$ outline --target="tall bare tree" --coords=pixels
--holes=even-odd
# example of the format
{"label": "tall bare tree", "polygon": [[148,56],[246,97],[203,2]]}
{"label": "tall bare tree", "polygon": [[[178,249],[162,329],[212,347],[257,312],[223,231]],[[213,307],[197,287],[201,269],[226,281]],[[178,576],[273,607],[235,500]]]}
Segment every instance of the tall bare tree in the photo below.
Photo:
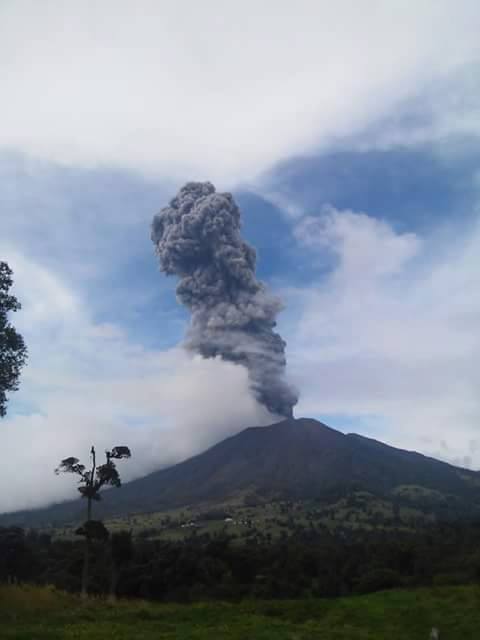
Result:
{"label": "tall bare tree", "polygon": [[106,460],[104,464],[97,466],[95,447],[91,446],[91,465],[88,470],[76,457],[70,457],[63,460],[55,471],[57,475],[61,473],[72,473],[80,476],[80,486],[78,490],[83,498],[87,498],[87,519],[83,526],[76,531],[85,537],[85,545],[81,587],[82,596],[86,598],[88,591],[89,567],[91,544],[91,540],[108,538],[108,532],[100,521],[92,520],[92,503],[101,499],[100,490],[105,486],[121,487],[121,481],[114,460],[122,459],[131,457],[130,449],[126,446],[116,446],[110,451],[105,452]]}

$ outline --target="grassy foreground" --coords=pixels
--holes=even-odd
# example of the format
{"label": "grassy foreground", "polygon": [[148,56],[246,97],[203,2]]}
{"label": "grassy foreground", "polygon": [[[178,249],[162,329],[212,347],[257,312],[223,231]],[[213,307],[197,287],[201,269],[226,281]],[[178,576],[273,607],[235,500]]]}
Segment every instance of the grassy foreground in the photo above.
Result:
{"label": "grassy foreground", "polygon": [[4,640],[133,640],[173,639],[184,640],[219,640],[224,639],[247,640],[371,640],[428,640],[431,628],[439,627],[441,640],[477,640],[480,636],[480,587],[469,586],[384,592],[370,595],[333,600],[268,601],[244,602],[240,604],[208,603],[188,605],[158,604],[135,601],[110,604],[98,599],[83,602],[78,598],[52,589],[23,586],[19,587],[0,587],[0,637]]}

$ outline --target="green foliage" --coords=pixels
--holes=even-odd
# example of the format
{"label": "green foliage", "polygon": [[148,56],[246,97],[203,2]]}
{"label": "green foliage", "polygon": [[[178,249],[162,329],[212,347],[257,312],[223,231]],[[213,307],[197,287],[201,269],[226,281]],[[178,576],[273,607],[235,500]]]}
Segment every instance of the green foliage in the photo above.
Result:
{"label": "green foliage", "polygon": [[6,416],[7,393],[17,390],[20,373],[27,359],[27,349],[23,338],[10,323],[7,315],[22,308],[16,297],[9,293],[13,281],[12,277],[13,273],[6,262],[0,262],[0,417]]}
{"label": "green foliage", "polygon": [[108,540],[109,536],[109,532],[101,521],[91,520],[84,523],[81,527],[76,530],[76,534],[90,538],[92,540],[97,540],[104,541]]}
{"label": "green foliage", "polygon": [[237,604],[213,602],[190,605],[156,604],[139,601],[119,601],[113,606],[98,598],[85,601],[55,589],[22,587],[0,587],[0,620],[2,640],[117,640],[210,640],[215,637],[224,640],[311,640],[316,637],[326,640],[427,640],[433,626],[439,628],[441,638],[472,640],[477,639],[480,626],[479,587],[454,587],[384,592],[371,595],[329,600],[311,598],[294,601],[271,602],[267,601],[247,601]]}
{"label": "green foliage", "polygon": [[120,531],[112,534],[111,539],[111,553],[113,561],[117,567],[121,567],[127,565],[132,561],[134,554],[132,536],[130,532]]}
{"label": "green foliage", "polygon": [[[192,532],[185,541],[168,541],[133,538],[129,532],[112,532],[109,545],[104,535],[89,534],[91,579],[89,584],[90,592],[101,596],[113,591],[120,596],[187,602],[209,599],[274,598],[334,597],[408,586],[453,585],[479,582],[478,550],[480,546],[480,525],[457,524],[437,526],[416,534],[383,531],[371,532],[353,531],[347,537],[325,532],[318,534],[307,529],[289,538],[276,540],[252,536],[242,544],[225,530],[210,536]],[[12,527],[0,529],[0,581],[25,581],[43,584],[47,582],[73,592],[80,590],[81,580],[83,542],[74,536],[70,541],[51,538],[47,535]]]}
{"label": "green foliage", "polygon": [[130,449],[125,446],[119,446],[115,447],[110,451],[105,451],[106,459],[106,463],[97,467],[94,447],[92,446],[91,451],[92,461],[92,465],[91,469],[86,469],[85,465],[81,464],[77,458],[71,457],[62,460],[60,464],[55,470],[55,474],[66,473],[72,473],[80,476],[80,480],[81,486],[77,488],[82,497],[92,500],[100,501],[100,490],[105,486],[109,486],[121,487],[121,482],[119,474],[113,459],[119,459],[130,458],[131,454]]}

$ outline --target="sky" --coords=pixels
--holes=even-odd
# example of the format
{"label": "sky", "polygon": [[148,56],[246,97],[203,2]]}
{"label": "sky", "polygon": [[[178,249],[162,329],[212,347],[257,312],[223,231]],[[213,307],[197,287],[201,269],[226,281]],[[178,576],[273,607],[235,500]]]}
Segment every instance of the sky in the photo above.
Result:
{"label": "sky", "polygon": [[27,341],[30,359],[0,427],[2,450],[0,512],[32,507],[75,496],[75,480],[52,474],[60,459],[74,454],[86,462],[92,442],[100,450],[124,443],[132,447],[132,459],[121,464],[124,481],[187,457],[248,426],[269,424],[274,418],[253,399],[243,366],[189,356],[181,346],[190,319],[175,297],[175,280],[160,273],[150,236],[151,219],[187,180],[211,180],[219,191],[231,191],[242,209],[243,235],[258,251],[258,275],[285,304],[277,328],[287,342],[287,377],[301,392],[295,415],[314,417],[344,432],[355,432],[473,469],[480,469],[480,39],[480,6],[476,0],[421,0],[413,4],[392,0],[244,1],[240,3],[149,0],[92,2],[5,0],[0,4],[0,232],[0,257],[14,269],[15,293],[24,306],[12,319]]}

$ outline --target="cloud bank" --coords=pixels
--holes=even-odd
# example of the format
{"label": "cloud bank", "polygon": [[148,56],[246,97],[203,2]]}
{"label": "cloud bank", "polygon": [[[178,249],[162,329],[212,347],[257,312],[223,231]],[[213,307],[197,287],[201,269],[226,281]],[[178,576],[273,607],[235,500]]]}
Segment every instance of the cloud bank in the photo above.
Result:
{"label": "cloud bank", "polygon": [[20,391],[11,399],[16,403],[16,412],[2,421],[2,450],[7,452],[0,470],[0,482],[9,489],[0,494],[0,512],[33,507],[76,495],[74,479],[57,478],[52,472],[61,458],[71,455],[87,460],[90,445],[94,443],[99,451],[118,444],[128,444],[134,456],[122,469],[122,479],[128,480],[145,474],[152,470],[184,459],[249,425],[272,423],[272,416],[255,401],[250,391],[247,372],[244,367],[214,359],[207,360],[187,355],[182,348],[163,351],[148,350],[129,338],[117,325],[96,323],[90,316],[87,305],[57,277],[40,265],[19,254],[4,248],[2,252],[15,272],[15,292],[24,305],[14,320],[29,345],[30,361],[23,374]]}
{"label": "cloud bank", "polygon": [[[478,64],[480,13],[477,0],[465,0],[459,5],[446,0],[427,0],[417,3],[370,1],[367,6],[354,0],[284,3],[247,1],[237,4],[211,0],[198,4],[185,0],[175,2],[143,0],[134,4],[123,0],[79,3],[59,1],[7,0],[0,6],[0,64],[3,98],[0,104],[0,148],[17,150],[56,162],[81,166],[116,166],[177,179],[206,178],[226,184],[252,178],[284,158],[312,150],[335,139],[357,133],[415,94],[426,92],[427,99],[436,83],[449,82],[464,65]],[[451,92],[434,90],[437,113],[442,114],[451,101]],[[474,106],[470,105],[461,120],[475,127]],[[449,123],[442,118],[442,130],[448,132]],[[463,89],[457,87],[456,100],[460,101]]]}
{"label": "cloud bank", "polygon": [[335,262],[328,275],[306,289],[289,290],[289,305],[299,305],[300,318],[294,329],[295,347],[290,355],[292,376],[303,391],[299,411],[308,415],[335,415],[346,418],[359,417],[373,436],[399,446],[416,449],[464,466],[480,466],[478,425],[480,417],[480,334],[478,330],[480,323],[480,223],[478,219],[462,230],[449,224],[425,236],[397,231],[388,223],[365,214],[326,207],[321,215],[306,217],[297,223],[296,234],[298,241],[322,270],[327,252]]}

